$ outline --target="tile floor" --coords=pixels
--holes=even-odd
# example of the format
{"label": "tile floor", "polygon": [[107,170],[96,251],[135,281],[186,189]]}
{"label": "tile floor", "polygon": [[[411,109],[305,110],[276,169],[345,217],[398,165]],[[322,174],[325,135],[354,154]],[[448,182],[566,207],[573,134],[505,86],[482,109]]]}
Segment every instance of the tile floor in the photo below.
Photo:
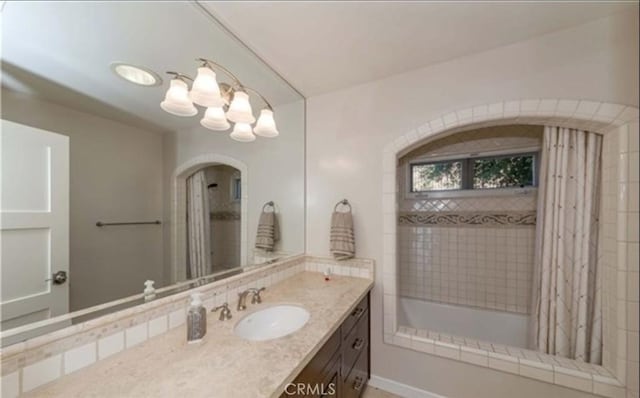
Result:
{"label": "tile floor", "polygon": [[362,396],[362,398],[403,398],[399,396],[386,391],[375,388],[376,387],[367,386]]}

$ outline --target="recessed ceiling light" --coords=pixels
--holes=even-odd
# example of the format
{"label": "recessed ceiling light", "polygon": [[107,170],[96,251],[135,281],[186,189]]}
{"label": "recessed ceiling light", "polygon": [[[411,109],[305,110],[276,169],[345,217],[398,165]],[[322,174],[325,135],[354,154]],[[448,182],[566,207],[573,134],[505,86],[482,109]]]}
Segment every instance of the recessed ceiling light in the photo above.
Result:
{"label": "recessed ceiling light", "polygon": [[142,67],[120,62],[115,62],[110,65],[112,71],[118,76],[132,83],[143,86],[157,86],[162,83],[162,79],[154,72],[147,68]]}

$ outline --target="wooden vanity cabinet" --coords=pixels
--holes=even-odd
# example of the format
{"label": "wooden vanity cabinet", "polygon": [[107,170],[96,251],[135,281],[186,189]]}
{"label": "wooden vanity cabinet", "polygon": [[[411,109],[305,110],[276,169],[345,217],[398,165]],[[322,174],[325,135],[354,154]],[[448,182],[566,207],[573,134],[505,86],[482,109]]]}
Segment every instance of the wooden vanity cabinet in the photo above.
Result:
{"label": "wooden vanity cabinet", "polygon": [[370,377],[370,335],[369,294],[367,294],[348,316],[340,327],[334,333],[292,383],[286,388],[281,397],[321,397],[354,398],[360,397]]}

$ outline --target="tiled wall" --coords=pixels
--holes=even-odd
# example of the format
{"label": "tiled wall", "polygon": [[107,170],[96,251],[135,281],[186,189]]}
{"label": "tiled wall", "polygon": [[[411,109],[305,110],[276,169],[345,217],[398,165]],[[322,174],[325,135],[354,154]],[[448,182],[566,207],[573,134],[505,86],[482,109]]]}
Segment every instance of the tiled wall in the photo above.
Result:
{"label": "tiled wall", "polygon": [[618,152],[618,134],[612,133],[603,136],[602,179],[602,189],[599,239],[600,259],[599,263],[603,269],[602,278],[603,336],[603,366],[612,369],[616,369],[617,365],[616,361],[619,348],[617,344],[617,301],[616,297],[617,273],[616,267],[617,263],[617,196],[618,174],[617,162]]}
{"label": "tiled wall", "polygon": [[418,157],[427,159],[431,156],[465,156],[471,152],[503,150],[507,151],[540,146],[541,126],[513,126],[493,127],[469,131],[448,136],[416,149],[400,159],[397,173],[400,189],[398,194],[400,215],[398,220],[397,237],[399,280],[398,289],[401,296],[510,312],[529,314],[535,238],[535,221],[536,199],[535,190],[526,195],[518,194],[491,196],[436,198],[415,198],[408,194],[406,183],[407,163]]}
{"label": "tiled wall", "polygon": [[615,371],[617,378],[626,384],[628,398],[639,396],[639,300],[640,290],[638,286],[639,274],[638,236],[639,230],[639,146],[638,142],[640,134],[637,121],[604,136],[603,151],[603,165],[602,232],[605,237],[602,241],[603,265],[603,337],[604,343],[603,362],[604,366]]}
{"label": "tiled wall", "polygon": [[[381,233],[383,238],[383,338],[385,343],[511,373],[566,387],[613,398],[638,398],[638,392],[638,216],[638,107],[579,100],[533,99],[508,101],[476,106],[442,115],[389,142],[383,150],[382,199],[384,222]],[[601,292],[615,302],[616,324],[609,324],[617,330],[616,335],[620,337],[617,342],[626,357],[614,359],[618,365],[615,370],[615,378],[553,366],[545,372],[544,367],[527,359],[490,352],[488,357],[478,350],[455,343],[435,342],[422,336],[420,330],[414,335],[401,332],[397,321],[398,262],[397,257],[397,213],[400,206],[398,191],[397,159],[429,136],[466,129],[471,125],[477,126],[513,123],[524,121],[600,132],[606,135],[620,135],[618,154],[613,152],[614,166],[623,177],[613,191],[622,204],[616,212],[616,247],[606,249],[616,251],[615,288]],[[515,366],[505,366],[506,362],[519,363],[516,373]],[[605,345],[610,344],[605,338]]]}
{"label": "tiled wall", "polygon": [[240,252],[241,248],[241,217],[240,200],[232,199],[232,189],[233,179],[241,177],[239,170],[226,165],[216,165],[205,168],[208,184],[216,183],[217,187],[208,190],[209,204],[211,215],[210,219],[211,253],[211,262],[214,272],[222,271],[241,264]]}
{"label": "tiled wall", "polygon": [[534,227],[496,228],[474,227],[414,227],[400,226],[398,230],[399,241],[398,246],[399,251],[400,295],[440,302],[465,305],[512,312],[529,313],[535,231]]}

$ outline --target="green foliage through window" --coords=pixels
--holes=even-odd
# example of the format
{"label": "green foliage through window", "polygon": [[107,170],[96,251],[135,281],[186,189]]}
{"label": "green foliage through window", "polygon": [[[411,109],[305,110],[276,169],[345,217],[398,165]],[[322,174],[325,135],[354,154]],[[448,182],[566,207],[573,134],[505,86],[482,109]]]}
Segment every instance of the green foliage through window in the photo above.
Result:
{"label": "green foliage through window", "polygon": [[413,179],[413,191],[451,190],[461,189],[462,185],[462,163],[458,161],[456,162],[446,162],[415,165],[412,167]]}
{"label": "green foliage through window", "polygon": [[488,189],[535,186],[536,154],[531,153],[481,158],[470,158],[439,162],[410,164],[411,180],[411,192],[470,189]]}
{"label": "green foliage through window", "polygon": [[534,163],[532,154],[527,156],[514,156],[473,160],[473,189],[497,188],[518,187],[532,186],[534,174],[533,171]]}

